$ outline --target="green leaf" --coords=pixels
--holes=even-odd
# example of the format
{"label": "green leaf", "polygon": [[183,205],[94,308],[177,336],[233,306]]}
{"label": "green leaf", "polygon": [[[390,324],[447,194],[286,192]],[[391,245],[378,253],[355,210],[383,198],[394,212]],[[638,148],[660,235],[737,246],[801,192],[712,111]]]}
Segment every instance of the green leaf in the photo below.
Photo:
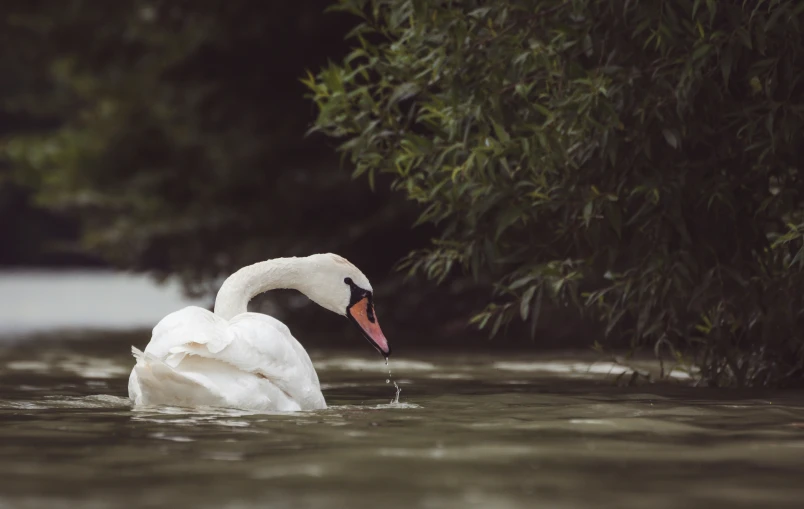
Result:
{"label": "green leaf", "polygon": [[543,285],[539,285],[538,293],[534,302],[533,309],[531,314],[530,335],[532,339],[535,338],[535,333],[538,323],[541,312],[544,289]]}
{"label": "green leaf", "polygon": [[583,218],[585,226],[589,226],[592,216],[594,208],[594,203],[590,201],[591,202],[587,202],[583,209]]}
{"label": "green leaf", "polygon": [[531,286],[526,291],[521,298],[520,303],[520,315],[523,321],[527,319],[530,309],[530,304],[533,296],[537,288],[536,286]]}
{"label": "green leaf", "polygon": [[504,317],[504,313],[500,312],[497,317],[494,323],[490,333],[489,337],[495,337],[498,332],[500,328],[503,323]]}
{"label": "green leaf", "polygon": [[491,123],[498,139],[503,143],[507,143],[510,141],[510,137],[503,127],[495,121],[491,120]]}
{"label": "green leaf", "polygon": [[508,284],[508,289],[512,290],[516,290],[523,287],[535,279],[537,278],[532,275],[527,275],[516,280],[509,285]]}
{"label": "green leaf", "polygon": [[692,55],[693,60],[699,60],[707,55],[712,52],[713,46],[707,43],[706,44],[702,44],[695,48]]}
{"label": "green leaf", "polygon": [[508,208],[503,211],[498,220],[497,227],[494,237],[496,243],[506,230],[522,218],[522,212],[518,209]]}
{"label": "green leaf", "polygon": [[400,85],[395,88],[388,101],[389,104],[395,104],[399,102],[403,101],[412,97],[419,93],[420,89],[416,83],[408,82]]}
{"label": "green leaf", "polygon": [[677,149],[680,147],[680,139],[678,133],[675,129],[663,128],[662,133],[666,141],[672,148]]}

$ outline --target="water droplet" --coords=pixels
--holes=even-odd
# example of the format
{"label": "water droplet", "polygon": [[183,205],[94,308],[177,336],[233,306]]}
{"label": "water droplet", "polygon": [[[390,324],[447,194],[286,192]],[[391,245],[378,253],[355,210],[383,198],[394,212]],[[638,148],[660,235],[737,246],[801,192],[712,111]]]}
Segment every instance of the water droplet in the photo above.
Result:
{"label": "water droplet", "polygon": [[[396,390],[395,398],[391,400],[390,404],[394,405],[399,404],[399,397],[401,390],[398,385],[396,381],[393,381],[393,384]],[[393,378],[388,360],[386,357],[385,361],[388,368],[388,372],[389,378],[386,379],[386,384],[390,383],[392,378]]]}

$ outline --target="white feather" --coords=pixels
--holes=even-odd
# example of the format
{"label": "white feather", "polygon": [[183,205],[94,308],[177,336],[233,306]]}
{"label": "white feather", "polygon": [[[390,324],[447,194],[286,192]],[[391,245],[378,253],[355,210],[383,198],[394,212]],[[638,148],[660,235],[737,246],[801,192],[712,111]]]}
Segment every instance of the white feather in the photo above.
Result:
{"label": "white feather", "polygon": [[216,301],[216,313],[197,307],[188,307],[170,314],[161,320],[154,329],[151,340],[143,352],[132,348],[136,363],[129,378],[129,396],[136,405],[208,406],[234,408],[258,411],[290,411],[324,409],[326,405],[315,369],[307,353],[285,325],[270,316],[245,311],[249,299],[258,293],[278,287],[299,289],[323,306],[336,311],[348,304],[349,288],[343,281],[346,276],[370,290],[368,281],[363,274],[343,259],[334,255],[314,255],[310,257],[273,260],[242,269],[225,281]]}

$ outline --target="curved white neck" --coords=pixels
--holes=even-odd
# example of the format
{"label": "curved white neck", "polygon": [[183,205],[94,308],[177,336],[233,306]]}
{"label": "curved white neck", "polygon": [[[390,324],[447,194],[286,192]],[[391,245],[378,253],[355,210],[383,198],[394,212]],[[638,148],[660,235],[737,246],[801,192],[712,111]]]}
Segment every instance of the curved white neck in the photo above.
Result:
{"label": "curved white neck", "polygon": [[226,279],[217,294],[214,309],[214,313],[228,320],[247,311],[248,302],[258,294],[274,289],[297,289],[304,293],[304,289],[299,287],[299,282],[303,281],[302,274],[305,270],[306,258],[280,258],[257,263],[240,269]]}

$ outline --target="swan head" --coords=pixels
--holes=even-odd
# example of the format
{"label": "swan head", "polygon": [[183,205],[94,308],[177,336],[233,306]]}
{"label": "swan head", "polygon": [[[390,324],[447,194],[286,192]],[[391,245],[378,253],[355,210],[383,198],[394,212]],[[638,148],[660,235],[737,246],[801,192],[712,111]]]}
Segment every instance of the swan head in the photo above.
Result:
{"label": "swan head", "polygon": [[330,253],[307,256],[310,269],[305,279],[302,290],[310,299],[322,307],[347,318],[356,325],[367,340],[386,358],[390,355],[391,351],[387,341],[380,327],[374,310],[373,289],[367,277],[344,257]]}

